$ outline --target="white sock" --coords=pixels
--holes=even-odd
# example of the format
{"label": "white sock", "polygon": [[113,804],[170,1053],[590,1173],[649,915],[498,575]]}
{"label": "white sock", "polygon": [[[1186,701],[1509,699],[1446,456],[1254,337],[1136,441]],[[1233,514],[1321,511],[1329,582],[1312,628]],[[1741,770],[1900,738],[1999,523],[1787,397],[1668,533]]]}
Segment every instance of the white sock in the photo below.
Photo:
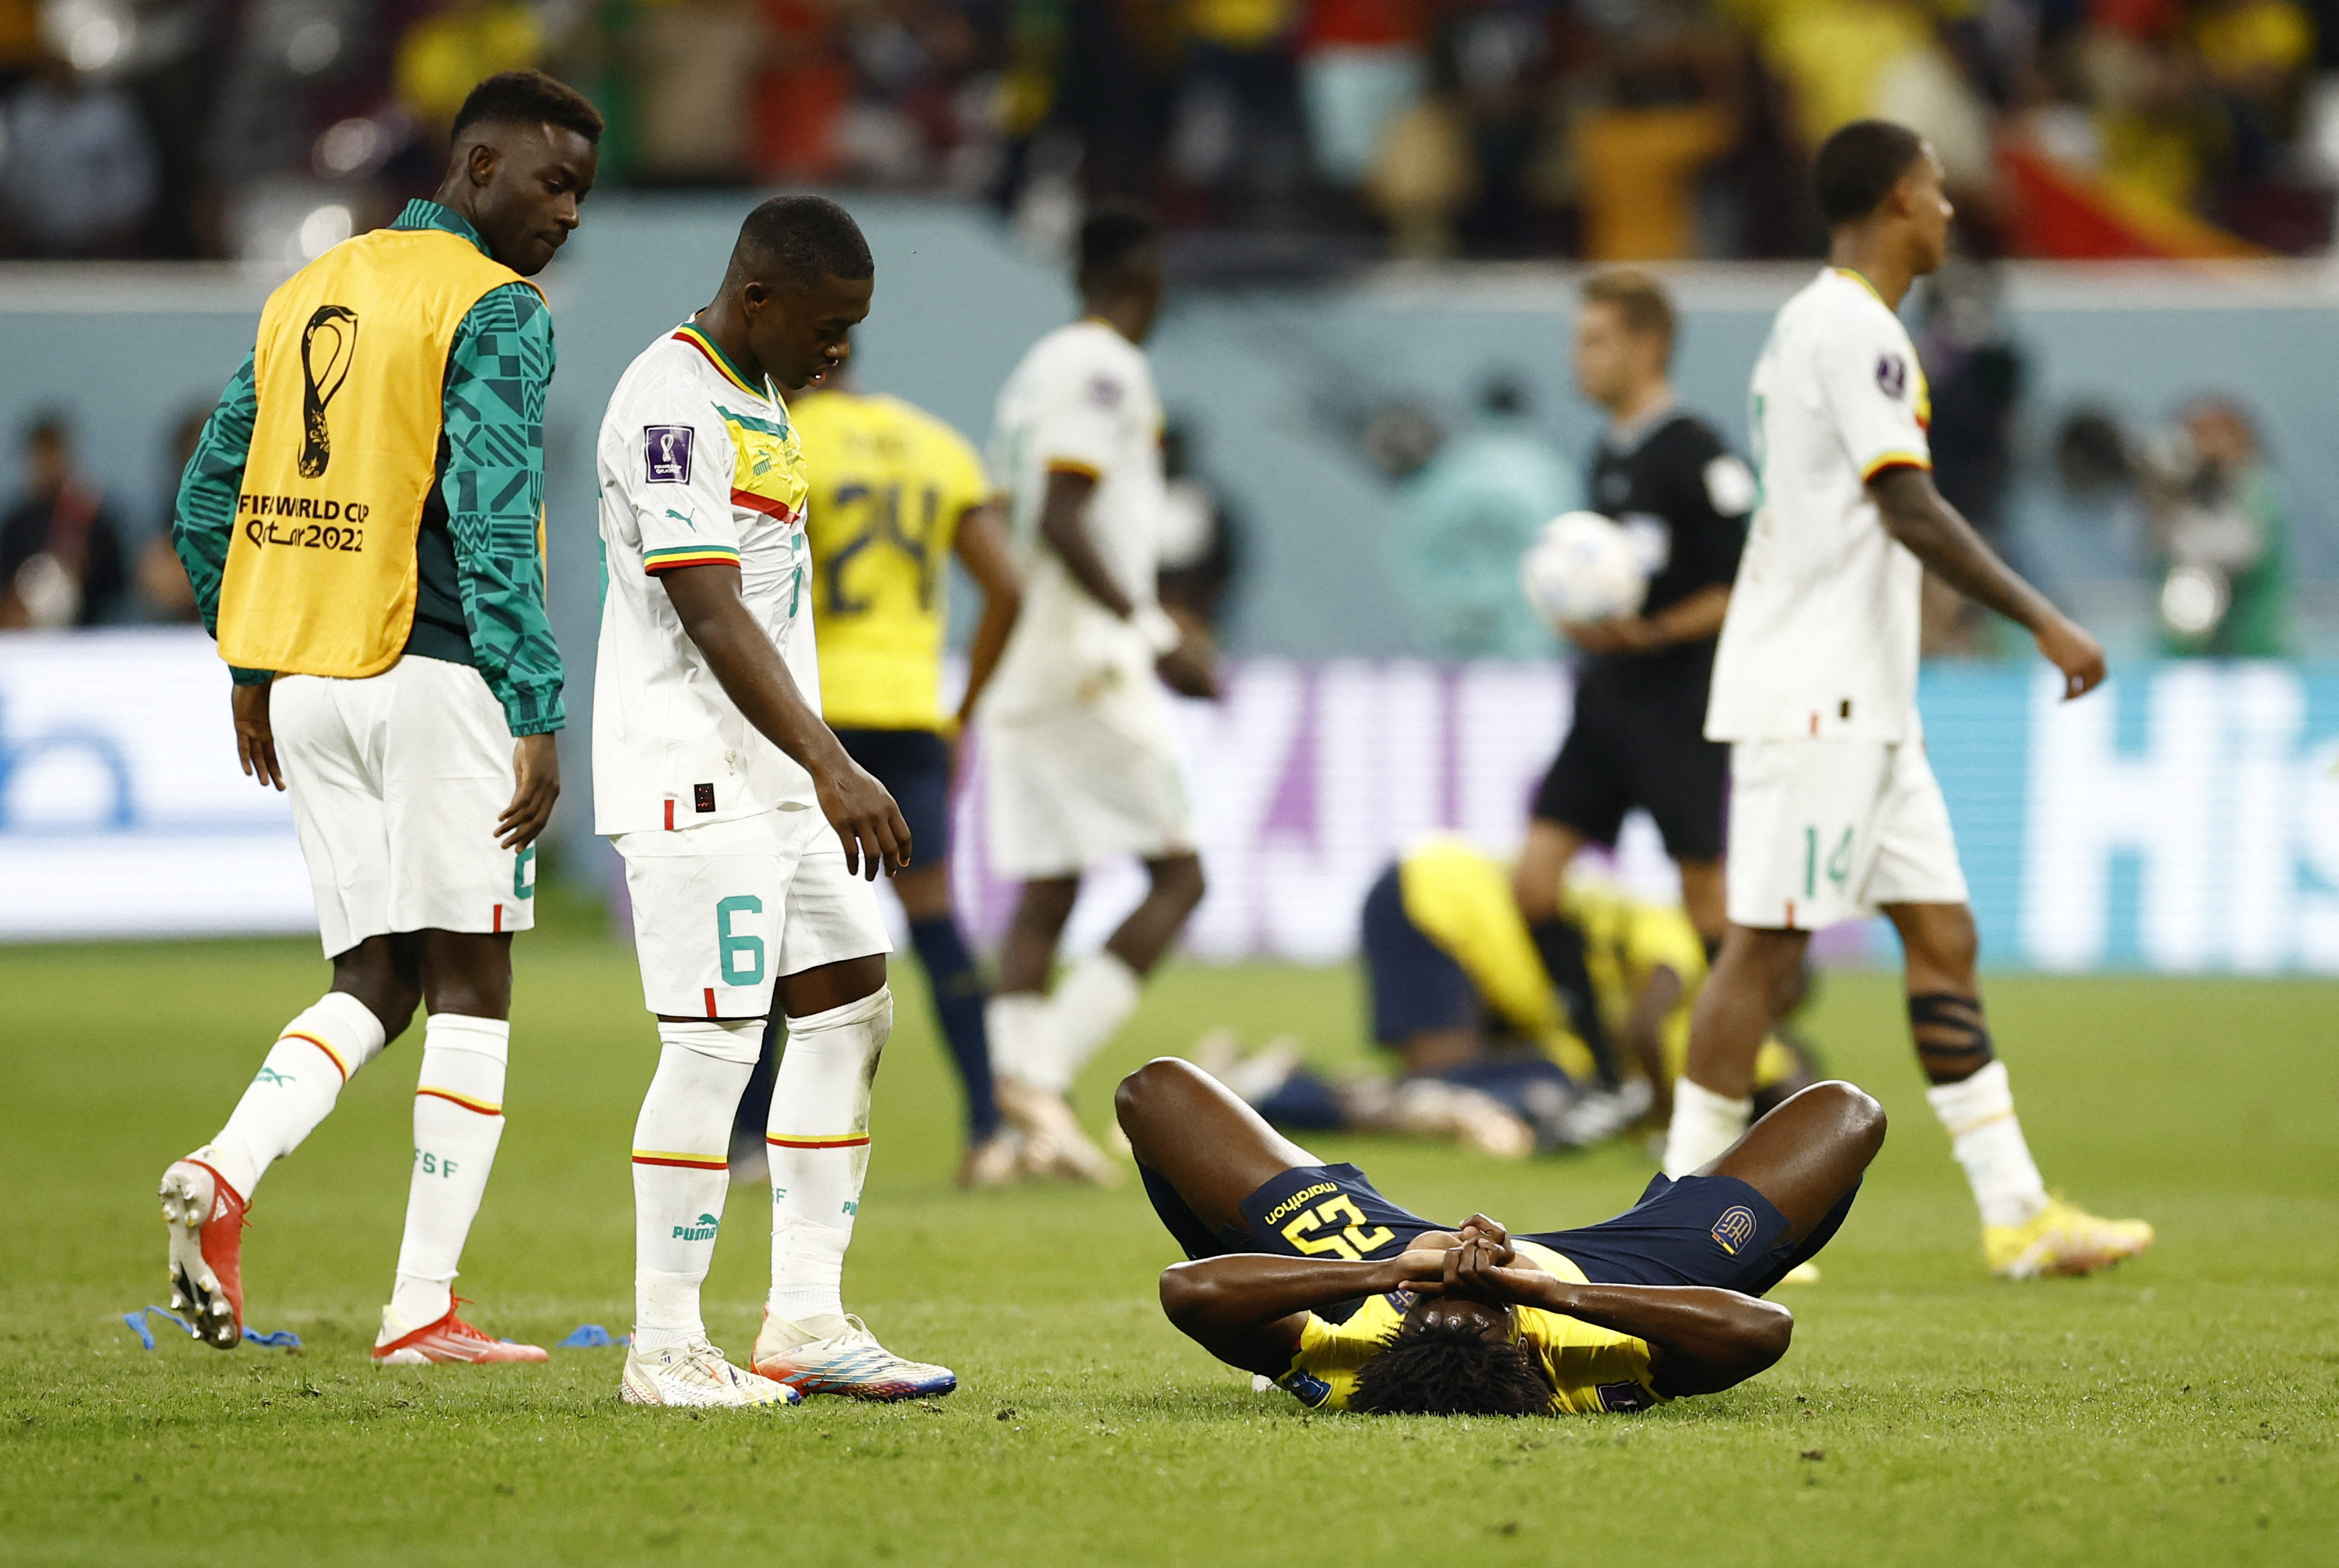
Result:
{"label": "white sock", "polygon": [[1051,1028],[1039,1038],[1043,1049],[1039,1075],[1029,1080],[1059,1095],[1067,1091],[1081,1070],[1128,1020],[1138,1006],[1143,980],[1126,962],[1108,950],[1100,950],[1076,963],[1060,982],[1049,1002]]}
{"label": "white sock", "polygon": [[996,1073],[1023,1082],[1034,1082],[1033,1072],[1043,1070],[1039,1064],[1057,1054],[1046,1047],[1045,1039],[1053,1027],[1048,999],[1043,992],[995,992],[985,1003],[985,1029]]}
{"label": "white sock", "polygon": [[873,1077],[893,1021],[890,989],[882,988],[871,996],[818,1014],[787,1020],[788,1040],[775,1076],[767,1135],[767,1151],[773,1191],[773,1278],[768,1302],[773,1316],[793,1323],[842,1317],[841,1274],[857,1213],[869,1159],[869,1110]]}
{"label": "white sock", "polygon": [[2020,1226],[2036,1218],[2047,1206],[2048,1195],[2016,1116],[2006,1064],[1996,1060],[1962,1081],[1930,1088],[1926,1097],[1952,1139],[1953,1153],[1968,1177],[1985,1226]]}
{"label": "white sock", "polygon": [[727,1147],[735,1114],[760,1052],[764,1020],[660,1022],[661,1057],[636,1124],[632,1159],[637,1217],[636,1345],[652,1351],[704,1334],[699,1289],[709,1267],[728,1184]]}
{"label": "white sock", "polygon": [[207,1149],[208,1161],[247,1202],[270,1166],[299,1146],[332,1109],[344,1082],[385,1049],[385,1032],[380,1020],[353,995],[330,991],[287,1025],[225,1125]]}
{"label": "white sock", "polygon": [[451,1289],[468,1233],[479,1208],[505,1123],[502,1108],[510,1025],[504,1021],[443,1013],[428,1019],[413,1114],[414,1152],[409,1202],[390,1309],[408,1330],[429,1325],[451,1309]]}
{"label": "white sock", "polygon": [[1752,1098],[1731,1099],[1702,1088],[1683,1076],[1673,1086],[1673,1104],[1663,1173],[1676,1179],[1694,1172],[1722,1154],[1745,1134],[1752,1113]]}

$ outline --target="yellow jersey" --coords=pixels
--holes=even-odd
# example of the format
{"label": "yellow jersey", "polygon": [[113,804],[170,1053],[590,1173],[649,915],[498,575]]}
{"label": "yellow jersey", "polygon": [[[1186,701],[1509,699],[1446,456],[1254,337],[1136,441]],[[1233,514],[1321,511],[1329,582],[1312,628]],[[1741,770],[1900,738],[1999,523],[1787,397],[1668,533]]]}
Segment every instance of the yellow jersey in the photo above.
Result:
{"label": "yellow jersey", "polygon": [[[1512,891],[1509,869],[1457,835],[1437,834],[1421,841],[1399,861],[1399,890],[1406,917],[1462,968],[1490,1008],[1517,1033],[1534,1040],[1571,1076],[1586,1080],[1594,1071],[1590,1051],[1570,1029]],[[1691,1013],[1708,970],[1702,942],[1682,908],[1645,901],[1586,877],[1574,876],[1563,890],[1561,912],[1584,933],[1587,969],[1603,1021],[1614,1031],[1620,1029],[1657,968],[1671,968],[1679,978],[1682,992],[1660,1029],[1668,1078],[1678,1079],[1685,1063]],[[1793,1054],[1774,1037],[1766,1039],[1756,1063],[1755,1086],[1765,1089],[1790,1077],[1798,1066]]]}
{"label": "yellow jersey", "polygon": [[[1529,1346],[1556,1392],[1552,1413],[1582,1415],[1642,1410],[1662,1401],[1650,1378],[1648,1346],[1641,1339],[1555,1313],[1523,1307],[1516,1309],[1521,1340]],[[1308,1313],[1289,1369],[1276,1381],[1312,1408],[1347,1409],[1362,1366],[1388,1346],[1416,1298],[1401,1291],[1369,1297],[1346,1321],[1336,1323]],[[1564,1256],[1531,1241],[1514,1242],[1520,1257],[1570,1283],[1587,1283],[1582,1270]]]}
{"label": "yellow jersey", "polygon": [[949,564],[958,524],[966,511],[991,499],[993,489],[974,447],[949,425],[898,398],[818,390],[801,396],[790,406],[809,467],[808,534],[814,567],[814,614],[824,715],[832,727],[938,730],[948,723],[940,705],[940,674],[946,633]]}

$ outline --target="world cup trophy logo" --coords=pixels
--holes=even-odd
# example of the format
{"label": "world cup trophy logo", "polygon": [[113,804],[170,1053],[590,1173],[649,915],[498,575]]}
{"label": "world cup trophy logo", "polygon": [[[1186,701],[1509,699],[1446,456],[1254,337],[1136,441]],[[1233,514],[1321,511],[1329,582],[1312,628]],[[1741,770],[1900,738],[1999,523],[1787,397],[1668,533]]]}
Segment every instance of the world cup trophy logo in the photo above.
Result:
{"label": "world cup trophy logo", "polygon": [[322,305],[312,314],[301,337],[301,354],[303,375],[303,439],[298,466],[301,476],[312,478],[324,475],[331,457],[326,409],[347,378],[352,357],[358,321],[354,311],[337,305]]}

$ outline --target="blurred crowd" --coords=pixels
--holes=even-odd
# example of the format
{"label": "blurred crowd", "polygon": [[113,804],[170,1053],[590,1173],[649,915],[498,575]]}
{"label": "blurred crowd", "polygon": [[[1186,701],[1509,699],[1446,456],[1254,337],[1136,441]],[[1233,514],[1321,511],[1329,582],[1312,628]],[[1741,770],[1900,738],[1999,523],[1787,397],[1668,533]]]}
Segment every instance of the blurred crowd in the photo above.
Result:
{"label": "blurred crowd", "polygon": [[1141,196],[1179,230],[1318,243],[1346,253],[1651,259],[1806,255],[1819,242],[1801,177],[1805,151],[1844,120],[1883,112],[1927,131],[1949,168],[1978,251],[2004,249],[2028,168],[2069,173],[2120,212],[2180,214],[2272,250],[2316,250],[2329,241],[2339,94],[2339,0],[0,0],[0,254],[47,257],[208,256],[299,261],[435,182],[448,120],[471,84],[494,70],[536,64],[587,90],[610,116],[604,185],[701,186],[792,183],[941,192],[993,203],[1047,243],[1098,195]]}

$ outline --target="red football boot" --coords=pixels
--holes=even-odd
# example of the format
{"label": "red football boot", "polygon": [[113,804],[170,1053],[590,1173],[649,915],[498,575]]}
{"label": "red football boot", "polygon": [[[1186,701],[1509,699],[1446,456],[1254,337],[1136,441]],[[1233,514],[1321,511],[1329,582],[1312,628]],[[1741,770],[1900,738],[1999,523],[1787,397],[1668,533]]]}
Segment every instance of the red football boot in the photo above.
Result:
{"label": "red football boot", "polygon": [[461,1319],[451,1304],[446,1315],[428,1326],[391,1336],[393,1331],[403,1327],[385,1307],[383,1337],[371,1350],[372,1361],[378,1367],[459,1363],[487,1364],[548,1362],[549,1354],[542,1347],[493,1339]]}
{"label": "red football boot", "polygon": [[243,1297],[241,1281],[241,1236],[247,1220],[247,1202],[213,1167],[193,1155],[168,1167],[159,1192],[169,1237],[169,1262],[173,1309],[189,1312],[199,1336],[216,1349],[230,1350],[241,1344],[243,1326]]}

